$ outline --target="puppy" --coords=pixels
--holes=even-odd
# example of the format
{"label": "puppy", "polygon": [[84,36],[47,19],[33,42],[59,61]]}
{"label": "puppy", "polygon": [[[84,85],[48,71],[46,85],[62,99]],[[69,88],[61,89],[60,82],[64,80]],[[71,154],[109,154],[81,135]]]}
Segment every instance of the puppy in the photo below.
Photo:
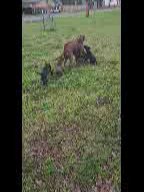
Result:
{"label": "puppy", "polygon": [[84,53],[85,50],[84,49],[83,43],[85,39],[85,36],[84,35],[80,35],[78,38],[72,41],[68,42],[64,45],[63,57],[64,61],[64,66],[65,66],[68,60],[72,63],[73,57],[74,56],[75,58],[76,64],[79,57],[80,57],[82,53]]}
{"label": "puppy", "polygon": [[42,85],[45,85],[43,86],[47,85],[49,76],[50,74],[53,75],[53,70],[52,72],[51,65],[46,63],[45,62],[45,66],[43,67],[41,72],[39,73],[41,77],[41,81]]}
{"label": "puppy", "polygon": [[64,61],[64,66],[65,66],[68,60],[69,60],[72,65],[73,62],[73,56],[75,59],[76,65],[78,61],[81,56],[82,55],[86,52],[84,48],[83,43],[85,39],[85,36],[84,35],[80,35],[79,37],[75,39],[64,44],[64,49],[62,54],[57,58],[54,60],[58,60],[59,63],[63,63]]}
{"label": "puppy", "polygon": [[91,48],[89,46],[85,45],[84,46],[85,51],[86,49],[86,54],[84,54],[84,60],[86,63],[89,59],[90,64],[95,65],[96,65],[97,62],[96,59],[95,55],[91,52]]}

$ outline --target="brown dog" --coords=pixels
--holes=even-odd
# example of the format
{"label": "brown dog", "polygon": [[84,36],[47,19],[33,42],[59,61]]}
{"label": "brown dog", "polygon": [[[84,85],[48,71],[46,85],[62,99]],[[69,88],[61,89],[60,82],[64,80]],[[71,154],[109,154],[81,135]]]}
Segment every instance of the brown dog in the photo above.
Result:
{"label": "brown dog", "polygon": [[81,54],[83,54],[85,51],[83,44],[84,40],[85,40],[85,36],[84,35],[80,35],[78,38],[72,41],[68,42],[64,45],[64,49],[63,53],[59,58],[59,62],[65,61],[64,62],[64,66],[65,66],[68,60],[72,63],[73,57],[75,57],[76,65],[79,58],[80,58]]}
{"label": "brown dog", "polygon": [[85,41],[85,36],[83,35],[79,35],[81,36],[77,38],[77,39],[67,43],[64,45],[64,65],[66,64],[67,60],[71,60],[69,61],[72,62],[73,55],[75,57],[76,65],[78,60],[78,59],[84,51],[85,50],[83,45],[84,39]]}

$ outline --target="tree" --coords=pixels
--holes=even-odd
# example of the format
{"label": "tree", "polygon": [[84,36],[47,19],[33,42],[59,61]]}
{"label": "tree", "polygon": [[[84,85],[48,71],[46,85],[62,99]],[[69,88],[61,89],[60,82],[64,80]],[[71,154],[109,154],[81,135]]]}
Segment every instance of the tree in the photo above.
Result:
{"label": "tree", "polygon": [[89,11],[88,0],[86,0],[86,17],[89,17]]}

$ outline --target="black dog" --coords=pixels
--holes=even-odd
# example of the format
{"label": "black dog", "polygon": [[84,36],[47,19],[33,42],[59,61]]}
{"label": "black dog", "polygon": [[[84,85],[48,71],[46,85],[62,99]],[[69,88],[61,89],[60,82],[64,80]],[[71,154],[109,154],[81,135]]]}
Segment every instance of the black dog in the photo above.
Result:
{"label": "black dog", "polygon": [[79,62],[82,63],[90,62],[90,64],[95,65],[96,65],[97,61],[96,62],[96,57],[94,55],[91,51],[91,48],[89,46],[85,45],[84,44],[85,53],[79,58]]}
{"label": "black dog", "polygon": [[53,75],[52,68],[51,70],[51,65],[46,63],[45,64],[45,65],[42,69],[41,73],[39,73],[41,77],[41,81],[42,85],[46,85],[48,81],[49,74]]}
{"label": "black dog", "polygon": [[91,48],[89,46],[85,45],[84,44],[84,48],[86,52],[84,55],[84,60],[85,62],[89,61],[90,63],[91,64],[96,65],[97,62],[96,59],[95,55],[91,52]]}

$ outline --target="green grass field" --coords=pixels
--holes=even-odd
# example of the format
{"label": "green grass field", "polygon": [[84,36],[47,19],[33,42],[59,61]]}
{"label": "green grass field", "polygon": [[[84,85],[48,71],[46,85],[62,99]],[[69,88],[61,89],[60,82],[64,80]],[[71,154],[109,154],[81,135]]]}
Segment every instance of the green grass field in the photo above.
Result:
{"label": "green grass field", "polygon": [[[23,137],[23,192],[89,192],[96,191],[95,186],[99,183],[102,191],[107,191],[102,188],[104,185],[108,187],[108,181],[111,187],[117,188],[120,192],[120,150],[121,140],[120,117],[120,11],[117,10],[109,12],[100,12],[87,18],[83,15],[79,17],[56,18],[56,31],[41,31],[42,23],[24,23],[22,30],[22,52],[23,74],[22,82],[23,90],[22,100],[23,104],[23,114],[22,123],[23,129],[22,133]],[[86,65],[86,66],[65,70],[65,74],[60,79],[50,79],[47,87],[45,89],[40,85],[38,72],[43,67],[44,61],[51,61],[57,57],[62,53],[64,43],[78,36],[80,34],[84,34],[86,38],[85,44],[90,45],[93,53],[97,56],[97,66]],[[54,68],[54,61],[50,63]],[[100,183],[103,179],[103,184]]]}

